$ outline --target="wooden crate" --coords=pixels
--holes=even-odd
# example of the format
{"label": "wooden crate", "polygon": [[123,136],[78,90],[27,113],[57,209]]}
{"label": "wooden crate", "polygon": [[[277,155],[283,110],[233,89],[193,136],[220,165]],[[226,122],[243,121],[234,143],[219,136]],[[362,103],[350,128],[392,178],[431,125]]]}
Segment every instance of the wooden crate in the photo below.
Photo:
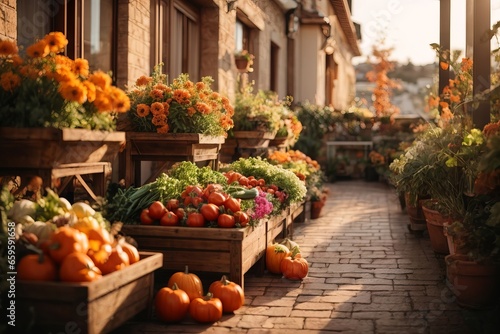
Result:
{"label": "wooden crate", "polygon": [[190,161],[195,163],[200,162],[212,162],[214,170],[218,168],[219,154],[221,147],[225,140],[224,136],[211,136],[199,134],[182,133],[162,134],[143,132],[126,132],[126,146],[120,157],[120,167],[119,172],[120,178],[124,179],[127,187],[133,184],[137,186],[141,185],[141,161],[153,161],[162,162],[152,174],[148,181],[156,179],[163,169],[173,162]]}
{"label": "wooden crate", "polygon": [[0,127],[0,152],[9,159],[1,159],[0,168],[41,168],[46,169],[59,167],[59,165],[81,163],[112,162],[117,155],[121,146],[125,144],[125,132],[117,132],[96,131],[81,129],[27,128],[12,128]]}
{"label": "wooden crate", "polygon": [[266,247],[278,237],[285,236],[285,229],[289,215],[287,209],[278,217],[274,217],[269,220],[262,220],[256,227],[234,228],[229,229],[219,228],[202,228],[180,227],[135,225],[126,225],[122,227],[122,232],[136,240],[140,249],[146,251],[163,253],[163,270],[183,271],[188,264],[190,272],[202,272],[219,273],[228,275],[230,280],[244,287],[244,274],[264,256]]}
{"label": "wooden crate", "polygon": [[31,323],[33,333],[46,333],[50,332],[59,333],[87,333],[91,334],[108,333],[141,312],[151,315],[154,294],[154,271],[161,267],[163,254],[158,253],[140,252],[141,260],[119,271],[104,276],[97,281],[86,283],[40,282],[16,281],[16,327],[21,327]]}

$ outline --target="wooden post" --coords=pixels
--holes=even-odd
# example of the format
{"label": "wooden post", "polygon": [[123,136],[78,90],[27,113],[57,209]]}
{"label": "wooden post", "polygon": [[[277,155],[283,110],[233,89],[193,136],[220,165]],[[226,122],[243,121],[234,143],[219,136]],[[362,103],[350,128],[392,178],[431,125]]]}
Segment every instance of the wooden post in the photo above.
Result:
{"label": "wooden post", "polygon": [[[450,17],[451,7],[450,0],[440,0],[440,45],[443,50],[450,50],[450,25],[451,21]],[[441,94],[445,86],[449,85],[449,81],[450,75],[449,70],[444,70],[439,66],[439,89],[438,94]]]}
{"label": "wooden post", "polygon": [[[490,0],[467,0],[467,12],[466,23],[467,31],[473,30],[467,36],[467,45],[466,50],[470,53],[466,56],[473,58],[473,95],[477,94],[491,87],[490,71],[491,61],[490,39],[487,33],[490,28]],[[472,110],[472,120],[475,127],[482,129],[486,124],[490,122],[490,105],[489,101],[485,101],[478,104],[476,108]]]}

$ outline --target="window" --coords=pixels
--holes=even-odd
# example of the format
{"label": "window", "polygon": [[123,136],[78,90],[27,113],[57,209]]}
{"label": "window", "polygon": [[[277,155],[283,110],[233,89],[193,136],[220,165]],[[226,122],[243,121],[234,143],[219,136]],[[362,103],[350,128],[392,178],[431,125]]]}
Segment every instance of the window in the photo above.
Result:
{"label": "window", "polygon": [[18,20],[18,44],[24,48],[31,44],[37,39],[42,38],[51,31],[60,31],[64,33],[69,41],[66,50],[66,55],[71,58],[83,57],[88,60],[92,70],[114,71],[114,22],[115,0],[18,0],[17,4]]}
{"label": "window", "polygon": [[279,47],[275,43],[271,43],[270,66],[270,90],[276,92],[278,92],[278,67],[279,51]]}
{"label": "window", "polygon": [[152,2],[152,16],[151,29],[152,33],[151,68],[160,63],[164,64],[163,72],[168,74],[172,79],[183,73],[189,73],[192,80],[199,80],[199,58],[200,40],[199,11],[186,1],[174,0],[156,0]]}
{"label": "window", "polygon": [[239,20],[236,21],[235,32],[235,52],[246,50],[250,51],[249,48],[249,41],[250,29]]}

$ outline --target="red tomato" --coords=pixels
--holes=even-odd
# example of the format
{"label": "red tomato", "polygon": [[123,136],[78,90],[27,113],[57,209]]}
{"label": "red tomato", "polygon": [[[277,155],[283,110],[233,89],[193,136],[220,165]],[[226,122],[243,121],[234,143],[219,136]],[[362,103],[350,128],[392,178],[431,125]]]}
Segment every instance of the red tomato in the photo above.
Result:
{"label": "red tomato", "polygon": [[179,206],[179,200],[177,199],[171,199],[167,201],[166,208],[167,210],[172,211],[176,210]]}
{"label": "red tomato", "polygon": [[235,226],[235,217],[231,215],[227,214],[223,213],[225,214],[220,214],[217,221],[217,225],[220,227],[225,228],[231,228]]}
{"label": "red tomato", "polygon": [[226,198],[223,193],[218,192],[214,192],[209,195],[208,200],[209,203],[212,203],[218,206],[219,206],[223,205],[226,199]]}
{"label": "red tomato", "polygon": [[197,212],[192,212],[188,214],[186,224],[190,227],[204,227],[205,225],[205,219],[203,215],[201,213]]}
{"label": "red tomato", "polygon": [[209,204],[203,204],[200,209],[201,214],[203,215],[205,219],[209,221],[216,221],[220,213],[220,211],[219,207],[212,203],[207,203]]}
{"label": "red tomato", "polygon": [[238,182],[239,184],[245,186],[247,186],[249,183],[249,181],[247,177],[243,176],[238,180]]}
{"label": "red tomato", "polygon": [[226,210],[230,210],[233,214],[234,213],[241,210],[241,201],[242,200],[231,197],[228,197],[224,203],[224,208],[225,206]]}
{"label": "red tomato", "polygon": [[154,219],[157,220],[161,219],[164,214],[165,214],[166,210],[166,209],[162,202],[158,201],[154,201],[149,207],[149,216]]}
{"label": "red tomato", "polygon": [[249,185],[253,187],[256,187],[258,184],[258,180],[254,178],[250,180],[249,181]]}
{"label": "red tomato", "polygon": [[266,181],[265,180],[261,178],[262,179],[258,179],[258,184],[261,188],[262,187],[266,185]]}
{"label": "red tomato", "polygon": [[140,220],[143,225],[151,225],[154,223],[154,219],[151,218],[149,214],[149,210],[147,209],[143,209],[140,216]]}
{"label": "red tomato", "polygon": [[180,219],[178,220],[182,220],[185,216],[185,212],[184,208],[180,208],[180,207],[176,209],[172,212]]}
{"label": "red tomato", "polygon": [[203,198],[198,196],[196,196],[191,198],[191,204],[195,207],[197,208],[198,207],[203,203]]}
{"label": "red tomato", "polygon": [[165,214],[163,216],[160,221],[160,225],[165,226],[173,226],[178,225],[179,221],[179,217],[175,214],[172,212],[167,210]]}
{"label": "red tomato", "polygon": [[222,191],[222,186],[219,184],[208,184],[203,191],[203,195],[201,196],[205,199],[208,199],[208,196],[212,193],[216,191]]}
{"label": "red tomato", "polygon": [[248,214],[242,211],[236,211],[238,212],[234,212],[233,217],[234,215],[235,223],[236,223],[243,227],[247,226],[249,221],[249,217]]}

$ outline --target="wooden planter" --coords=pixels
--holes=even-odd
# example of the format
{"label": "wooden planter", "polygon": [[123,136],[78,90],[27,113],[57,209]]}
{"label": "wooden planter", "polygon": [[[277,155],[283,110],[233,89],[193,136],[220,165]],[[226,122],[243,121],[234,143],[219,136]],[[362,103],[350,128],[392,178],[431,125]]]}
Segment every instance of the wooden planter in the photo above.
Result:
{"label": "wooden planter", "polygon": [[125,225],[121,228],[123,233],[135,239],[140,250],[158,252],[163,253],[163,270],[183,271],[187,264],[191,272],[201,272],[220,273],[228,275],[230,280],[244,287],[244,274],[264,256],[267,245],[274,242],[275,238],[287,236],[294,219],[300,215],[301,208],[297,205],[293,207],[293,212],[289,209],[285,210],[280,216],[265,220],[261,220],[256,227],[234,228],[227,229],[221,228],[203,228],[137,225]]}
{"label": "wooden planter", "polygon": [[269,146],[270,140],[275,138],[275,133],[271,132],[259,131],[234,131],[232,136],[236,139],[238,148],[266,148]]}
{"label": "wooden planter", "polygon": [[[111,164],[118,154],[120,149],[125,143],[125,132],[110,132],[79,129],[31,128],[10,128],[0,127],[0,150],[5,158],[0,160],[0,176],[20,176],[23,182],[18,190],[22,190],[32,176],[40,176],[43,180],[43,188],[52,188],[52,179],[70,176],[76,176],[92,197],[97,197],[94,193],[103,196],[106,188],[106,178],[111,170]],[[94,189],[89,188],[79,175],[94,174]],[[68,178],[64,184],[68,184],[72,178]],[[61,187],[60,192],[65,187]]]}
{"label": "wooden planter", "polygon": [[121,146],[125,144],[125,132],[114,132],[96,131],[81,129],[30,128],[10,128],[0,127],[0,150],[5,158],[0,161],[0,168],[55,168],[65,164],[107,162],[112,162],[117,155]]}
{"label": "wooden planter", "polygon": [[212,163],[213,169],[218,169],[219,154],[221,147],[225,140],[224,136],[211,136],[199,134],[182,133],[162,134],[143,132],[126,132],[126,146],[120,157],[120,178],[124,179],[127,187],[133,184],[137,186],[141,185],[141,161],[153,161],[162,162],[152,174],[150,178],[146,183],[157,178],[160,173],[173,162],[190,161],[194,163],[203,162]]}
{"label": "wooden planter", "polygon": [[123,269],[104,276],[97,281],[86,283],[75,283],[20,281],[16,281],[16,327],[26,326],[31,323],[33,332],[42,333],[52,332],[57,333],[73,332],[94,334],[101,333],[108,333],[144,310],[147,316],[151,315],[154,292],[154,271],[162,266],[162,254],[156,253],[140,252],[141,260]]}

